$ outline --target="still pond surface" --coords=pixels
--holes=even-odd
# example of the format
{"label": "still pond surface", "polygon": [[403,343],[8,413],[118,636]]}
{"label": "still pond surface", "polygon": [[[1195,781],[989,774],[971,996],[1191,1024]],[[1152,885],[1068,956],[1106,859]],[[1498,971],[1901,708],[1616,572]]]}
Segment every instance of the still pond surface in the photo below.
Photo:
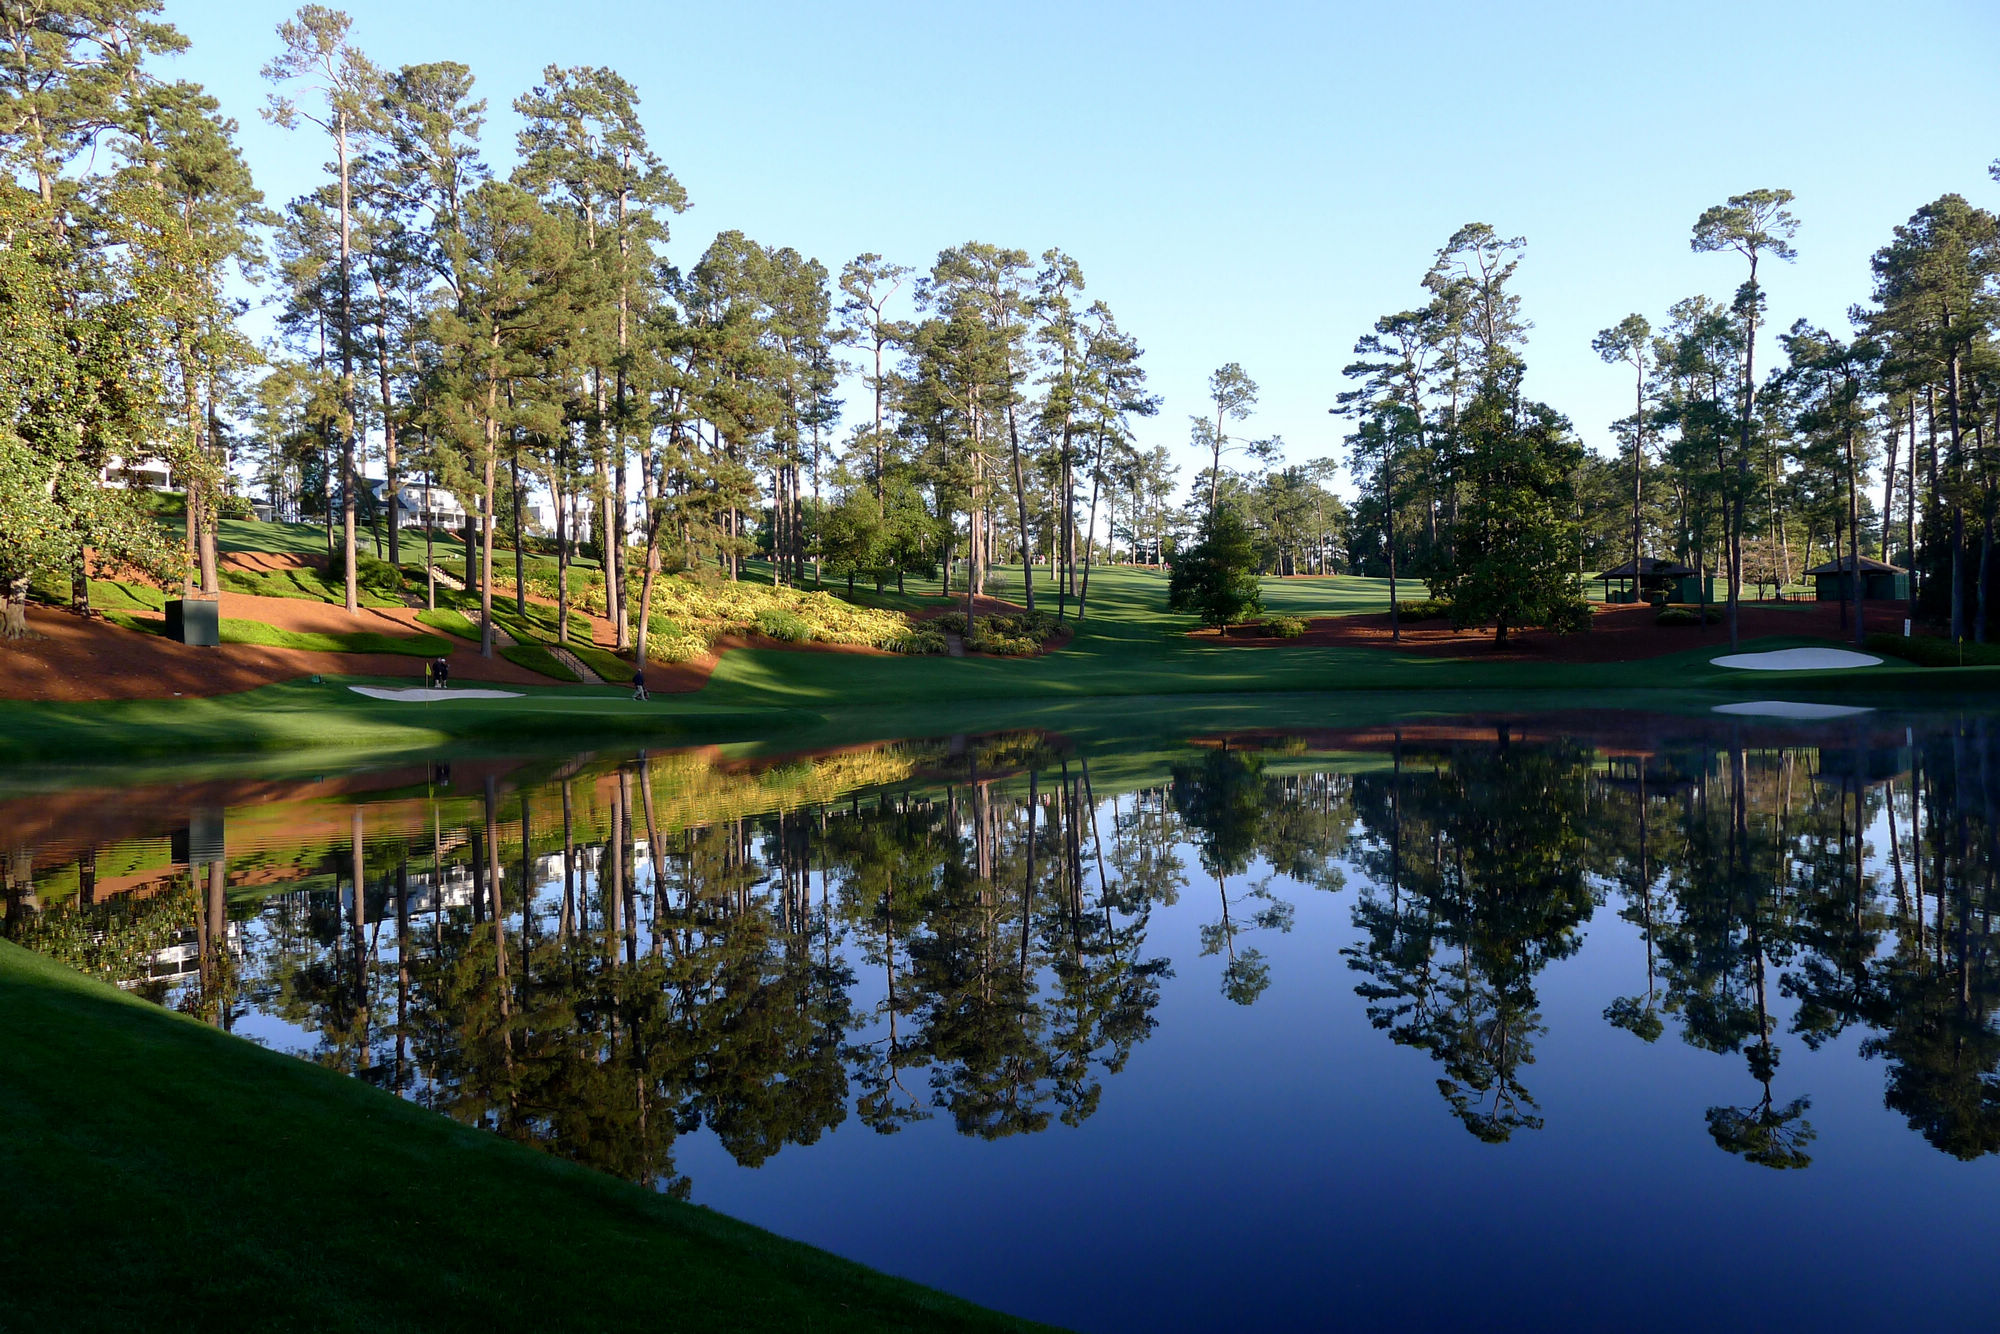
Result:
{"label": "still pond surface", "polygon": [[66,786],[0,798],[7,935],[240,1035],[383,1086],[445,1114],[994,1306],[1083,1330],[1858,1328],[1991,1317],[2000,1289],[2000,973],[1992,917],[2000,859],[2000,718],[1873,713],[1823,722],[1530,715],[1182,737],[1123,749],[1031,732],[947,738],[776,759],[699,752],[446,762],[307,777]]}

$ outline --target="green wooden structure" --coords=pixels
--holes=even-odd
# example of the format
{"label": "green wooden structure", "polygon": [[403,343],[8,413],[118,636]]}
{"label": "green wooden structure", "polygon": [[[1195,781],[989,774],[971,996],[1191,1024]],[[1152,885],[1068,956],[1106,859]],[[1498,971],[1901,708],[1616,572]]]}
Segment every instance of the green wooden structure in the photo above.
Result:
{"label": "green wooden structure", "polygon": [[[1697,572],[1688,566],[1663,558],[1641,557],[1604,570],[1599,577],[1605,592],[1604,601],[1611,603],[1628,603],[1644,600],[1675,602],[1699,600]],[[1612,583],[1623,583],[1625,588],[1613,591]],[[1690,595],[1681,596],[1684,588]]]}
{"label": "green wooden structure", "polygon": [[[1904,569],[1864,556],[1860,560],[1863,601],[1906,601],[1910,594],[1910,576]],[[1814,581],[1816,601],[1852,601],[1854,557],[1849,555],[1825,563],[1806,572]]]}

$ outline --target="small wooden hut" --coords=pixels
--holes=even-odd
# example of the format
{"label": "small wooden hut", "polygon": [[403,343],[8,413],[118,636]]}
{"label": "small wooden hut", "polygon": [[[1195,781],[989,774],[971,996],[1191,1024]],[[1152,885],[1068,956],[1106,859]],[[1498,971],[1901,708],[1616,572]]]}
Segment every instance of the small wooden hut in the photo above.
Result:
{"label": "small wooden hut", "polygon": [[[1658,596],[1669,602],[1695,602],[1700,600],[1699,577],[1696,570],[1678,562],[1661,558],[1641,557],[1636,561],[1630,560],[1602,572],[1599,578],[1605,589],[1605,601],[1615,603],[1636,602]],[[1616,592],[1610,587],[1614,583],[1623,583],[1625,588]]]}
{"label": "small wooden hut", "polygon": [[[1863,601],[1900,601],[1909,598],[1910,584],[1908,572],[1901,568],[1864,556],[1860,560]],[[1851,601],[1853,593],[1854,556],[1844,555],[1805,572],[1814,580],[1816,601]]]}

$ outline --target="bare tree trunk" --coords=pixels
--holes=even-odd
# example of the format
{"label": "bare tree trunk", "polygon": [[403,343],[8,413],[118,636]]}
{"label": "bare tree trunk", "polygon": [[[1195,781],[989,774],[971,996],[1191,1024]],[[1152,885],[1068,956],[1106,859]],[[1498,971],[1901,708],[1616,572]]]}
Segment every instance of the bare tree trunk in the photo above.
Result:
{"label": "bare tree trunk", "polygon": [[[660,566],[659,541],[662,508],[656,503],[655,463],[650,447],[641,452],[642,472],[641,482],[642,502],[645,512],[645,530],[646,542],[636,639],[633,646],[635,664],[642,669],[646,663],[649,643],[651,601]],[[658,877],[658,845],[650,845],[656,879]],[[650,785],[646,789],[650,819]]]}
{"label": "bare tree trunk", "polygon": [[359,420],[353,363],[353,327],[351,303],[351,200],[347,112],[337,113],[336,128],[339,186],[339,274],[341,382],[341,403],[346,419],[341,430],[341,476],[345,609],[351,614],[359,614],[356,539],[356,472],[355,441]]}
{"label": "bare tree trunk", "polygon": [[[490,660],[494,656],[493,587],[492,569],[494,545],[494,510],[498,440],[497,406],[498,390],[497,382],[489,381],[487,392],[486,446],[483,464],[483,511],[480,517],[481,567],[479,584],[481,612],[481,656]],[[497,347],[497,332],[493,339]]]}
{"label": "bare tree trunk", "polygon": [[1900,430],[1893,427],[1887,434],[1882,528],[1880,546],[1880,559],[1886,564],[1893,563],[1891,551],[1894,525],[1894,503],[1900,439]]}
{"label": "bare tree trunk", "polygon": [[1084,554],[1082,581],[1079,587],[1077,615],[1080,623],[1084,618],[1093,554],[1091,540],[1097,514],[1100,488],[1102,480],[1102,460],[1104,445],[1104,431],[1099,430],[1092,470],[1092,490],[1087,522],[1083,536]]}
{"label": "bare tree trunk", "polygon": [[398,440],[395,418],[390,370],[390,352],[387,335],[388,301],[379,276],[373,279],[379,310],[375,325],[379,391],[383,415],[385,478],[385,492],[389,514],[388,559],[391,564],[400,568],[400,506]]}
{"label": "bare tree trunk", "polygon": [[4,602],[0,602],[0,639],[14,640],[26,638],[29,634],[26,616],[27,604],[32,581],[24,575],[10,580],[6,586]]}
{"label": "bare tree trunk", "polygon": [[1013,485],[1014,487],[1026,609],[1034,611],[1033,554],[1031,550],[1024,474],[1018,430],[1016,405],[1010,401],[1007,408],[1007,418],[1010,441]]}
{"label": "bare tree trunk", "polygon": [[566,646],[569,641],[569,587],[570,535],[568,518],[569,500],[560,482],[561,463],[559,457],[552,457],[550,480],[552,504],[555,510],[558,575],[557,642]]}
{"label": "bare tree trunk", "polygon": [[513,500],[512,531],[516,585],[515,602],[517,615],[526,616],[524,548],[522,511],[524,503],[519,460],[519,443],[517,438],[510,460],[511,478]]}
{"label": "bare tree trunk", "polygon": [[1865,579],[1861,564],[1862,560],[1858,502],[1859,484],[1854,423],[1850,420],[1845,431],[1845,449],[1847,466],[1848,524],[1850,532],[1852,624],[1853,643],[1859,648],[1865,639]]}

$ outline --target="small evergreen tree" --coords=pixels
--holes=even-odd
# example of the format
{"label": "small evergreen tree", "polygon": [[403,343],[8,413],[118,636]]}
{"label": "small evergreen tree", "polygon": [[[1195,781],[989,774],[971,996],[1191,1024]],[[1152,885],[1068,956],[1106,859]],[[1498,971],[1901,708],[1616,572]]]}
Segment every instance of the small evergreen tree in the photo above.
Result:
{"label": "small evergreen tree", "polygon": [[1175,557],[1169,585],[1169,605],[1173,610],[1196,612],[1203,624],[1221,629],[1261,614],[1262,606],[1257,576],[1258,560],[1256,536],[1236,508],[1223,504],[1205,519],[1196,543]]}
{"label": "small evergreen tree", "polygon": [[1495,624],[1497,645],[1506,643],[1510,629],[1540,625],[1561,633],[1587,628],[1589,612],[1576,585],[1581,533],[1575,514],[1573,480],[1584,450],[1561,415],[1541,403],[1523,403],[1516,410],[1508,393],[1488,391],[1475,400],[1462,418],[1459,475],[1466,491],[1454,537],[1455,561],[1429,581],[1433,595],[1448,600],[1458,628]]}

